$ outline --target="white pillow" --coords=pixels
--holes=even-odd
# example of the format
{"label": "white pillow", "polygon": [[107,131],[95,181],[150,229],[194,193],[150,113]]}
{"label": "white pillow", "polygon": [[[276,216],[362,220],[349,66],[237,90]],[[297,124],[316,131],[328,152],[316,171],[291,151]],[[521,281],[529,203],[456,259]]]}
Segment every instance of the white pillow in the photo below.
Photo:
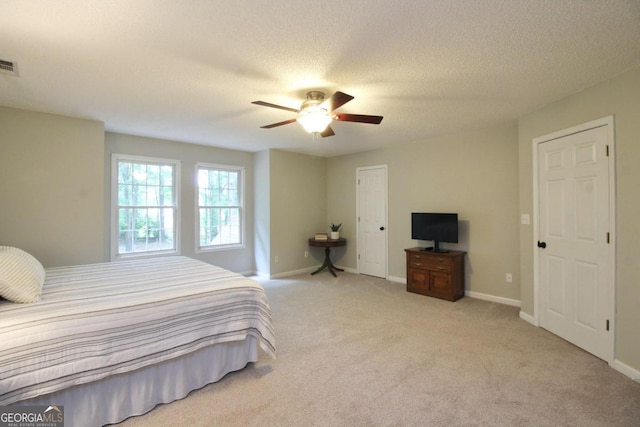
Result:
{"label": "white pillow", "polygon": [[45,270],[39,261],[27,252],[17,248],[5,246],[0,246],[0,296],[10,301],[20,303],[30,303],[39,301],[45,277]]}

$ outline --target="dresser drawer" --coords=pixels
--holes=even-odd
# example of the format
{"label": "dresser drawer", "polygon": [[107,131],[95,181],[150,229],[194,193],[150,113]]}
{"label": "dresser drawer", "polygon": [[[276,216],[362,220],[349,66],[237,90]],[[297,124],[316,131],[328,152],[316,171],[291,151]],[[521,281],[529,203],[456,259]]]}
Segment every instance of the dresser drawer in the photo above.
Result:
{"label": "dresser drawer", "polygon": [[429,255],[431,256],[427,256],[418,254],[410,254],[408,262],[410,268],[416,268],[425,269],[442,272],[451,272],[451,264],[450,260],[444,257]]}

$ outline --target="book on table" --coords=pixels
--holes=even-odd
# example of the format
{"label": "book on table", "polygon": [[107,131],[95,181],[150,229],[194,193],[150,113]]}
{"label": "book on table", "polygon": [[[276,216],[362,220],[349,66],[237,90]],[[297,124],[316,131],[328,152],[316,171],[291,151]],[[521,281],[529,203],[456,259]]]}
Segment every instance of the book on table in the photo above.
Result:
{"label": "book on table", "polygon": [[314,237],[315,240],[328,240],[328,234],[326,233],[316,233]]}

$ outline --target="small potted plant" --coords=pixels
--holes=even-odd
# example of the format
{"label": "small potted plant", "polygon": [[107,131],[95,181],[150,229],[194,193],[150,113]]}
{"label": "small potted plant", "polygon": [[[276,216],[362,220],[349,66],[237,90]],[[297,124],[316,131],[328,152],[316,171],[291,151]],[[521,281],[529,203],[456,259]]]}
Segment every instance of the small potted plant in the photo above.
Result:
{"label": "small potted plant", "polygon": [[331,232],[331,239],[339,239],[339,231],[342,225],[341,223],[339,224],[332,224],[334,223],[330,224]]}

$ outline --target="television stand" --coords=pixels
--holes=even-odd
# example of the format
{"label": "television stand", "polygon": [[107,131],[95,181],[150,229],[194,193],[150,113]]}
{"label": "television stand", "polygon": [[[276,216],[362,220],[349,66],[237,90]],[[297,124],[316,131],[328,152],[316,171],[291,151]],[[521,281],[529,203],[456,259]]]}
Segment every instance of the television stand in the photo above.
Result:
{"label": "television stand", "polygon": [[422,248],[405,249],[406,255],[406,277],[407,291],[452,301],[456,301],[464,296],[465,288],[464,258],[466,252],[454,250],[450,250],[447,254],[424,250]]}

